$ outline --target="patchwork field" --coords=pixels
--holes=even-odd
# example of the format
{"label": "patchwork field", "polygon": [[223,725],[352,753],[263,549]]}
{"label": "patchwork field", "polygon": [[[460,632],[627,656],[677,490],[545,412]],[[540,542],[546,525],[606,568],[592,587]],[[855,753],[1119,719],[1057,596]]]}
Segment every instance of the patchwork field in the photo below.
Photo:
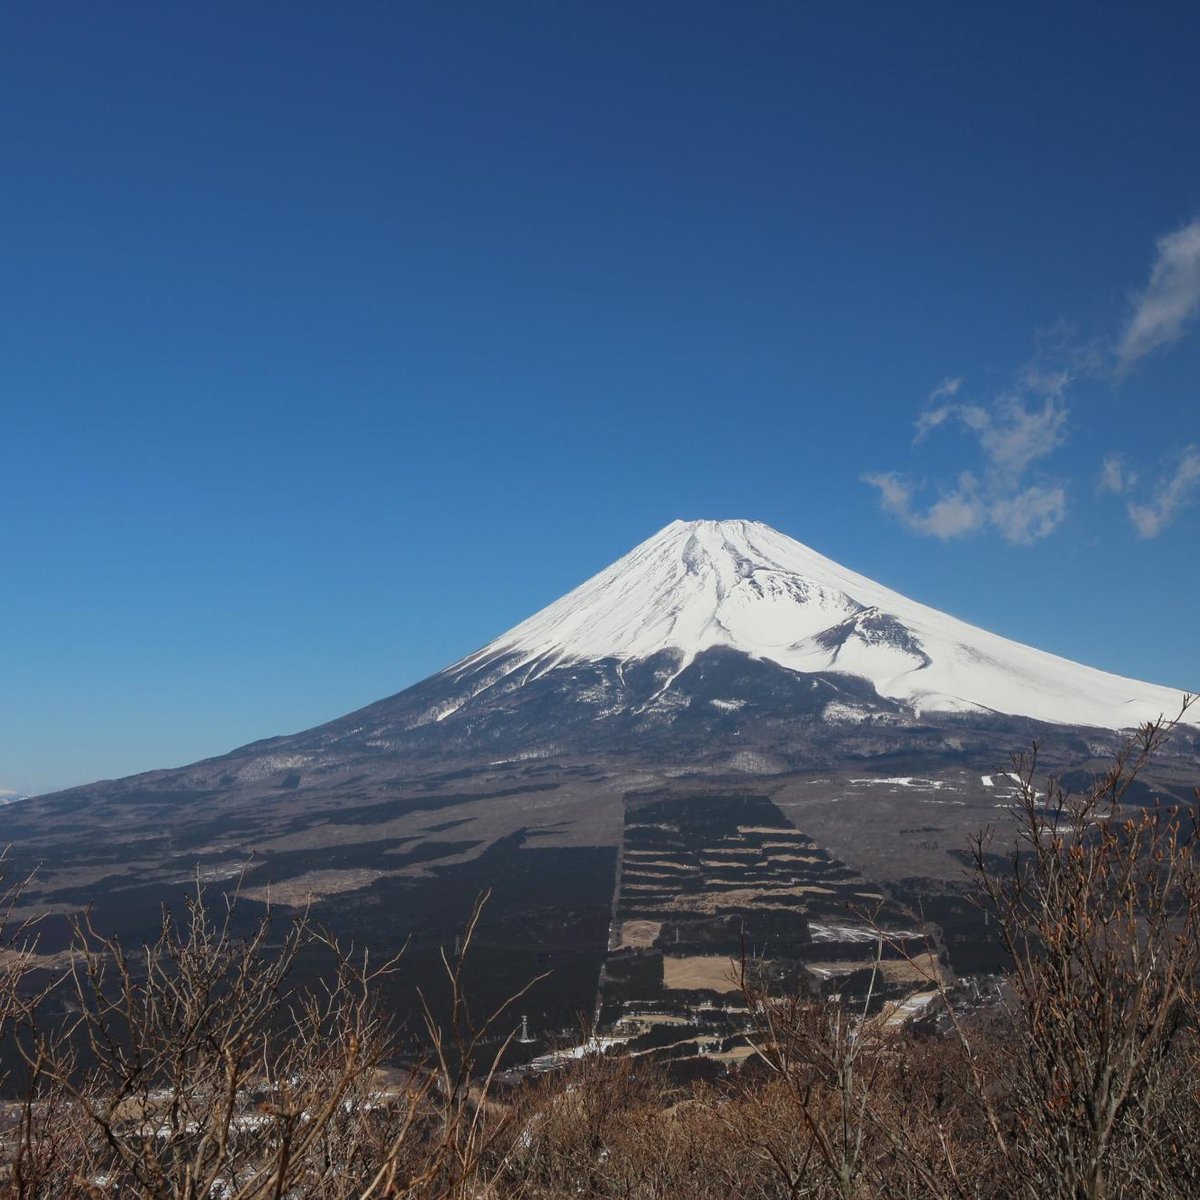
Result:
{"label": "patchwork field", "polygon": [[839,992],[895,1000],[933,983],[941,966],[925,949],[917,926],[885,902],[882,891],[794,826],[768,796],[751,793],[681,791],[627,795],[619,871],[608,954],[601,976],[598,1012],[602,1029],[635,1027],[644,1039],[646,1022],[676,1025],[681,1018],[706,1028],[714,1022],[714,1011],[728,1013],[741,1007],[740,973],[743,960],[780,987],[824,994]]}

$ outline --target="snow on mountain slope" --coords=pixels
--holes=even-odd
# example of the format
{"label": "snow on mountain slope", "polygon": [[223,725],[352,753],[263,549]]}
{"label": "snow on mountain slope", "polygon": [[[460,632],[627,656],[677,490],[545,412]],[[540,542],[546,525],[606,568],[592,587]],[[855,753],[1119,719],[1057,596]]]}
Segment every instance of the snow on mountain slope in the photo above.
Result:
{"label": "snow on mountain slope", "polygon": [[559,665],[613,659],[626,664],[669,650],[678,651],[680,671],[703,650],[725,646],[796,672],[839,672],[867,678],[882,696],[903,701],[916,713],[988,710],[1059,724],[1122,728],[1178,711],[1181,695],[1171,689],[1116,676],[994,635],[909,599],[847,569],[760,522],[731,520],[674,522],[580,586],[450,669],[450,676],[505,658],[532,679]]}

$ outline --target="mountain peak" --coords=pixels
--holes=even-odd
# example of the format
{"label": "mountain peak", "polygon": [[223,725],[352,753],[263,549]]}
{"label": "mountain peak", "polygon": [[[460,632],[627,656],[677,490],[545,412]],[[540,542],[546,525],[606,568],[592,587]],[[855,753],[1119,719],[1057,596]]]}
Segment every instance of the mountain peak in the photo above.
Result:
{"label": "mountain peak", "polygon": [[494,660],[533,678],[570,663],[610,661],[625,665],[671,651],[680,672],[705,651],[724,647],[802,674],[835,672],[867,679],[882,697],[901,701],[914,712],[993,711],[1057,723],[1122,728],[1177,711],[1180,697],[1172,690],[1117,677],[996,636],[910,599],[852,571],[760,521],[732,520],[675,520],[601,572],[451,669],[456,674]]}
{"label": "mountain peak", "polygon": [[565,660],[641,660],[667,648],[682,652],[685,661],[711,646],[725,645],[756,655],[785,646],[828,626],[862,606],[845,594],[842,584],[859,581],[805,546],[761,523],[742,520],[674,521],[588,581],[493,643],[480,654],[518,649],[533,657],[551,656]]}
{"label": "mountain peak", "polygon": [[672,530],[683,530],[694,532],[706,530],[720,533],[726,536],[741,536],[749,528],[758,528],[771,531],[771,527],[761,522],[738,518],[732,519],[695,519],[691,520],[675,519],[655,536],[661,536]]}

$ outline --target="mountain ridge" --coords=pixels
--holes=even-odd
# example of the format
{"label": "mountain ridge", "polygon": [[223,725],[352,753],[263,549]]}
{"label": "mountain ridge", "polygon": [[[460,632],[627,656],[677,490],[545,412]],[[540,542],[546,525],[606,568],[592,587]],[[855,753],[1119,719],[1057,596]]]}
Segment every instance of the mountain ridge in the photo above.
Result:
{"label": "mountain ridge", "polygon": [[597,754],[654,763],[705,761],[713,771],[730,762],[769,760],[798,771],[887,756],[981,754],[1055,740],[1086,754],[1117,744],[1116,730],[1179,712],[1182,693],[1103,672],[1000,637],[894,592],[759,522],[675,521],[553,603],[445,669],[401,691],[308,730],[261,739],[198,763],[83,786],[60,794],[81,797],[151,784],[200,791],[339,786],[360,770],[397,780],[452,766]]}
{"label": "mountain ridge", "polygon": [[883,697],[904,702],[917,714],[981,710],[1066,725],[1124,729],[1178,711],[1180,694],[1162,686],[1126,678],[996,635],[880,585],[762,523],[742,520],[675,521],[558,600],[445,670],[452,677],[515,655],[510,671],[526,670],[526,682],[558,666],[611,659],[624,663],[644,661],[666,650],[681,651],[680,672],[704,650],[723,645],[799,673],[837,671],[869,679]]}

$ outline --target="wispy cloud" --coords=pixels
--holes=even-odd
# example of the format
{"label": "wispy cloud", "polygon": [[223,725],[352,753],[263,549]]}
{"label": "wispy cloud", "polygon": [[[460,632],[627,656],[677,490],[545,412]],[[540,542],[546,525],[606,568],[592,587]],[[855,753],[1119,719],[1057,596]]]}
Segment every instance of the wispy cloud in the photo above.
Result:
{"label": "wispy cloud", "polygon": [[1007,541],[1018,544],[1030,544],[1047,536],[1055,530],[1065,517],[1066,507],[1066,491],[1062,485],[1032,485],[1011,496],[994,500],[989,515],[993,524]]}
{"label": "wispy cloud", "polygon": [[931,393],[928,398],[926,410],[918,420],[914,442],[919,443],[932,430],[936,428],[956,413],[962,407],[953,403],[938,403],[942,401],[950,401],[957,395],[965,380],[961,376],[944,379]]}
{"label": "wispy cloud", "polygon": [[1023,390],[1002,394],[989,406],[974,404],[953,404],[927,411],[918,419],[916,441],[921,441],[931,431],[951,419],[957,419],[977,440],[991,470],[1008,477],[1019,476],[1037,460],[1050,454],[1063,443],[1067,414],[1064,395],[1067,378],[1063,376],[1055,380],[1051,389],[1040,398],[1028,396],[1028,382]]}
{"label": "wispy cloud", "polygon": [[1027,544],[1049,535],[1065,518],[1066,487],[1024,483],[1029,468],[1063,444],[1068,415],[1064,394],[1071,378],[1064,372],[1048,373],[1029,368],[1015,386],[987,403],[966,403],[955,400],[962,384],[961,378],[946,381],[931,393],[928,406],[916,421],[914,443],[919,445],[934,431],[950,423],[957,426],[975,441],[983,465],[981,475],[962,470],[951,487],[943,487],[937,499],[922,511],[915,503],[919,487],[901,474],[888,472],[866,475],[863,480],[879,490],[882,507],[913,532],[946,540],[967,535],[989,525],[1010,542]]}
{"label": "wispy cloud", "polygon": [[1185,226],[1159,239],[1149,282],[1145,289],[1135,296],[1133,310],[1119,340],[1117,348],[1118,372],[1123,373],[1144,356],[1179,339],[1190,321],[1200,313],[1200,216]]}
{"label": "wispy cloud", "polygon": [[1129,502],[1128,513],[1140,536],[1145,539],[1156,538],[1175,518],[1181,509],[1191,502],[1200,488],[1200,446],[1193,444],[1184,447],[1173,470],[1160,480],[1150,500],[1144,503]]}
{"label": "wispy cloud", "polygon": [[[1068,395],[1076,378],[1107,383],[1122,374],[1143,357],[1182,338],[1193,322],[1200,324],[1200,218],[1158,239],[1148,282],[1132,299],[1131,311],[1119,334],[1083,339],[1073,324],[1062,319],[1036,336],[1037,356],[1009,388],[981,399],[966,396],[963,376],[947,376],[931,391],[914,424],[913,447],[954,431],[962,447],[943,478],[928,483],[896,470],[875,471],[861,478],[878,491],[881,508],[913,533],[949,541],[990,529],[1011,543],[1030,544],[1049,536],[1065,521],[1069,481],[1049,474],[1047,460],[1068,441],[1070,414]],[[1200,446],[1187,445],[1152,491],[1139,490],[1139,476],[1119,453],[1105,457],[1095,484],[1098,491],[1125,498],[1128,515],[1142,538],[1156,538],[1200,492]]]}
{"label": "wispy cloud", "polygon": [[934,389],[929,398],[930,403],[954,397],[960,389],[964,381],[962,376],[946,378]]}
{"label": "wispy cloud", "polygon": [[1122,456],[1118,454],[1112,454],[1104,458],[1097,484],[1100,490],[1117,495],[1125,494],[1137,483],[1138,475],[1127,467]]}
{"label": "wispy cloud", "polygon": [[979,496],[976,482],[970,473],[963,473],[956,487],[946,492],[924,512],[917,511],[913,504],[916,487],[908,480],[894,472],[867,474],[863,480],[879,490],[882,507],[913,532],[946,540],[972,533],[982,526],[986,518],[986,508]]}

